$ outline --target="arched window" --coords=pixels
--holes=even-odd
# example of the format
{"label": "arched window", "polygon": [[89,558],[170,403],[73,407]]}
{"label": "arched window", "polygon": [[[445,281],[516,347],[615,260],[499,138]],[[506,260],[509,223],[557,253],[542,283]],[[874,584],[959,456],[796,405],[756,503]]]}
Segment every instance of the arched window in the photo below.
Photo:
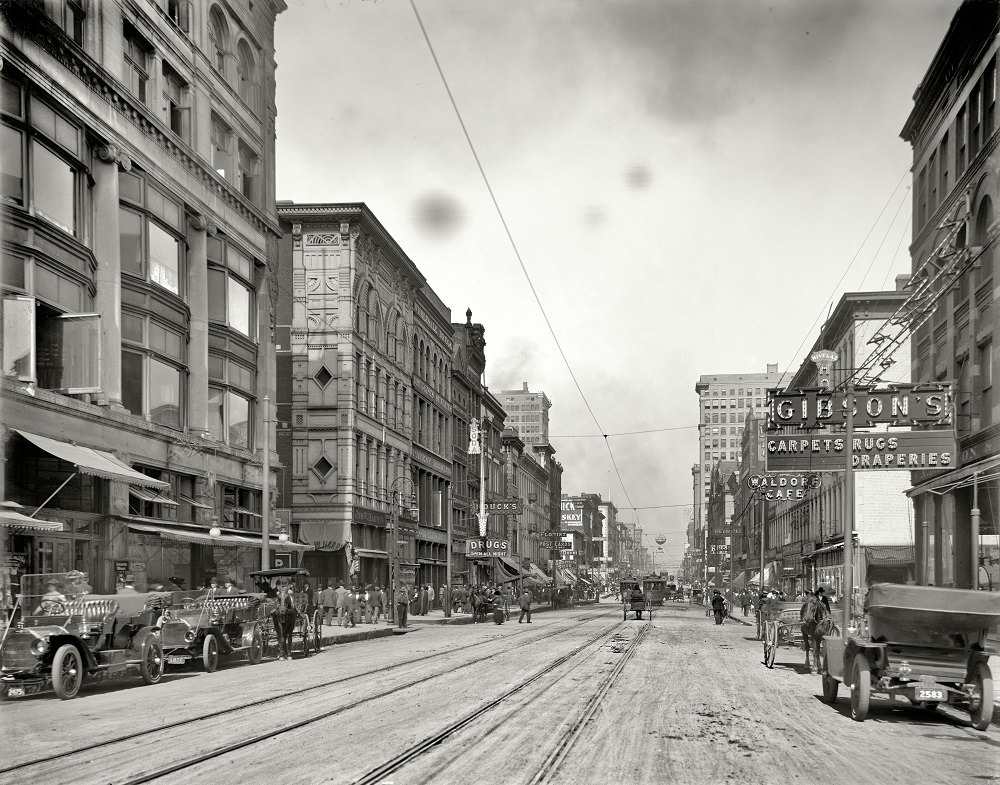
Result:
{"label": "arched window", "polygon": [[984,248],[982,254],[979,258],[980,266],[976,274],[976,288],[991,277],[993,270],[993,247],[987,247],[988,237],[988,230],[994,219],[991,197],[987,195],[981,199],[976,215],[974,234],[974,245]]}
{"label": "arched window", "polygon": [[209,14],[209,32],[210,49],[209,54],[213,67],[225,77],[225,63],[229,45],[229,30],[224,15],[217,6],[213,6]]}
{"label": "arched window", "polygon": [[237,50],[237,70],[238,82],[237,87],[240,98],[253,110],[257,111],[257,103],[256,99],[257,93],[257,79],[255,57],[246,41],[240,41]]}

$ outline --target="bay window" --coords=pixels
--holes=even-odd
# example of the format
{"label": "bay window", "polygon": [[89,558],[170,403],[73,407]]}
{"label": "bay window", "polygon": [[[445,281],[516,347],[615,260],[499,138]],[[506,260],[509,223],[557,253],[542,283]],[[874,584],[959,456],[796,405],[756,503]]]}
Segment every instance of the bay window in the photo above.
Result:
{"label": "bay window", "polygon": [[186,341],[182,334],[149,315],[136,313],[122,309],[122,387],[123,405],[134,414],[142,416],[148,420],[171,428],[181,429],[183,422],[183,392],[186,380],[185,363]]}
{"label": "bay window", "polygon": [[222,324],[250,338],[255,336],[256,328],[254,316],[255,300],[252,282],[253,262],[222,237],[209,237],[207,245],[208,267],[208,315],[210,322]]}
{"label": "bay window", "polygon": [[4,76],[0,81],[0,110],[3,114],[3,123],[0,127],[0,195],[4,200],[21,206],[71,235],[78,234],[81,195],[80,188],[81,155],[83,146],[80,127],[32,94],[16,81]]}
{"label": "bay window", "polygon": [[141,173],[119,172],[119,191],[122,202],[119,213],[121,267],[123,272],[149,281],[176,295],[181,296],[183,246],[181,205],[146,182]]}
{"label": "bay window", "polygon": [[217,354],[209,353],[209,374],[210,384],[208,389],[209,433],[216,440],[234,447],[248,449],[252,448],[252,435],[253,391],[255,384],[255,375],[253,369]]}
{"label": "bay window", "polygon": [[72,395],[100,391],[100,315],[95,313],[65,313],[34,297],[16,295],[4,297],[3,360],[3,375],[25,382],[35,382],[39,388]]}

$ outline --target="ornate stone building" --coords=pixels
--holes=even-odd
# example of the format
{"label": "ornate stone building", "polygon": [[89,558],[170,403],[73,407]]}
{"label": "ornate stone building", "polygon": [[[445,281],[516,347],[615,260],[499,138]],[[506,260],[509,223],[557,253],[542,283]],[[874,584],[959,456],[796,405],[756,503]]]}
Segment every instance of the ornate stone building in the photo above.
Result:
{"label": "ornate stone building", "polygon": [[[24,506],[19,513],[3,512],[0,542],[14,568],[4,575],[4,586],[20,572],[83,570],[97,591],[113,590],[116,581],[130,577],[138,590],[176,576],[192,587],[213,576],[234,578],[247,587],[247,571],[260,566],[265,398],[274,395],[272,328],[275,285],[271,266],[279,233],[274,204],[274,24],[283,0],[260,0],[252,4],[147,2],[24,2],[7,3],[0,29],[2,76],[3,397],[4,499]],[[52,527],[40,532],[15,516],[32,514]]]}

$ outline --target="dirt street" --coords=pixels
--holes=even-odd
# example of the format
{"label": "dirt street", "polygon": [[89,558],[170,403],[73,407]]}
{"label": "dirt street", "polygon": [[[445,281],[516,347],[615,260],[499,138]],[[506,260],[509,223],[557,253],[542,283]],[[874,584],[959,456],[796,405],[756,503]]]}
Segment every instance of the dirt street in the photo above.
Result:
{"label": "dirt street", "polygon": [[[1000,727],[981,733],[970,729],[965,715],[947,708],[931,712],[876,700],[866,723],[851,721],[846,687],[834,707],[820,702],[820,679],[804,669],[802,651],[779,648],[774,670],[765,669],[753,628],[730,622],[718,627],[699,609],[678,605],[656,610],[652,622],[623,619],[619,604],[603,604],[536,615],[530,627],[516,622],[430,626],[402,635],[332,647],[308,660],[229,665],[212,674],[178,671],[151,688],[132,683],[91,688],[69,703],[49,696],[0,705],[6,748],[0,764],[0,783],[136,783],[140,782],[341,783],[458,783],[564,783],[713,785],[720,783],[936,782],[943,785],[1000,782]],[[104,741],[111,742],[71,756],[62,753]],[[10,767],[49,757],[35,766]]]}

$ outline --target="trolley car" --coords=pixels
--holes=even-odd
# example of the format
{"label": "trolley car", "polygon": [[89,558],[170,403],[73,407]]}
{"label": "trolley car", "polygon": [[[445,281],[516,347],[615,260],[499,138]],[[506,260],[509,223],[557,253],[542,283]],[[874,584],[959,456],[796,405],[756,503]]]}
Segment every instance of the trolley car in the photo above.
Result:
{"label": "trolley car", "polygon": [[667,592],[667,581],[656,576],[645,576],[642,581],[642,590],[650,604],[654,606],[662,606]]}

